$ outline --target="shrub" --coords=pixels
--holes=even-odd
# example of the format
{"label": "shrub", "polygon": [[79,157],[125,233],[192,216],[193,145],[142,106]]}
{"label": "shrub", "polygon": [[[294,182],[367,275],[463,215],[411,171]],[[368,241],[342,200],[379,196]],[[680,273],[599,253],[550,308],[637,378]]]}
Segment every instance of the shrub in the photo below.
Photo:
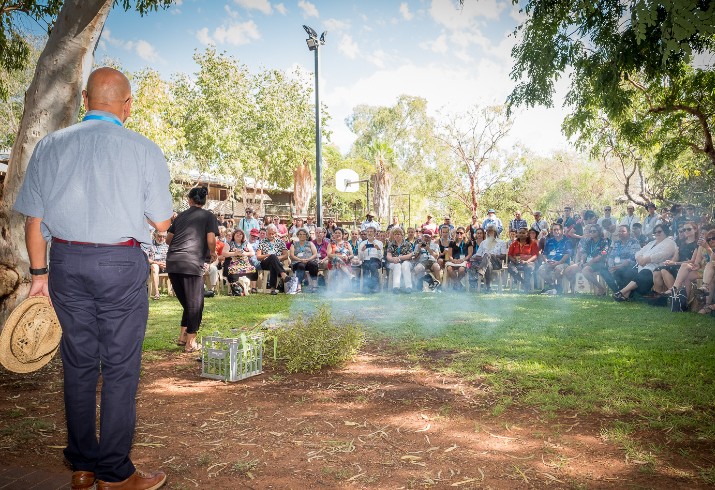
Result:
{"label": "shrub", "polygon": [[284,362],[286,371],[291,373],[300,372],[313,373],[325,367],[333,367],[341,365],[353,358],[363,343],[364,337],[363,330],[355,322],[344,321],[336,322],[331,316],[330,308],[324,305],[318,308],[313,315],[299,315],[294,322],[273,331],[277,341],[277,355],[280,361]]}

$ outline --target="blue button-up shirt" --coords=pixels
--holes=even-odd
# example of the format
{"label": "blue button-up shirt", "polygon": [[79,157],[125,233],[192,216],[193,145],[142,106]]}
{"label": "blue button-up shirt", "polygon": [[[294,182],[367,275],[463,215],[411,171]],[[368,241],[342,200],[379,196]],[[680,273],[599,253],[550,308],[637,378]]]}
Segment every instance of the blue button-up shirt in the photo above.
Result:
{"label": "blue button-up shirt", "polygon": [[151,244],[150,227],[146,219],[159,222],[169,219],[173,213],[169,184],[170,177],[166,161],[158,146],[143,136],[124,128],[116,115],[101,111],[90,111],[88,115],[100,116],[103,120],[88,120],[47,135],[36,146],[28,165],[24,181],[14,206],[15,210],[25,215],[42,219],[42,232],[45,239],[55,237],[67,240],[100,243],[118,243],[132,238],[147,244]]}

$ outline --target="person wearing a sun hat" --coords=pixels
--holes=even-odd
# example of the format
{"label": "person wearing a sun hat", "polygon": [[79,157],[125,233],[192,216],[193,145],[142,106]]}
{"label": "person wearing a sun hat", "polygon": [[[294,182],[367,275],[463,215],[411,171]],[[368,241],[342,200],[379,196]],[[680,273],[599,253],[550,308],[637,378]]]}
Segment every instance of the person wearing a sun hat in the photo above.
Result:
{"label": "person wearing a sun hat", "polygon": [[[60,349],[63,364],[65,412],[67,421],[67,445],[63,453],[73,470],[71,489],[108,488],[156,489],[166,482],[166,474],[160,471],[149,474],[136,470],[129,456],[136,424],[136,395],[139,382],[142,348],[148,317],[148,298],[146,283],[149,273],[148,259],[139,244],[150,243],[149,225],[162,233],[169,228],[173,214],[168,166],[160,148],[145,137],[124,128],[123,124],[131,113],[132,102],[130,82],[120,71],[105,67],[91,72],[83,98],[88,112],[82,122],[47,135],[36,145],[14,207],[16,211],[26,216],[25,237],[32,278],[29,296],[50,296],[62,329]],[[100,373],[102,377],[102,394],[99,403],[96,394]],[[100,409],[98,440],[95,420],[98,402]],[[50,252],[48,272],[47,242],[51,238],[53,243]]]}
{"label": "person wearing a sun hat", "polygon": [[489,226],[493,226],[498,236],[503,230],[503,225],[501,220],[496,215],[495,209],[488,209],[488,216],[483,220],[482,225],[483,230],[486,232]]}
{"label": "person wearing a sun hat", "polygon": [[360,227],[361,230],[366,230],[370,227],[374,228],[376,231],[380,231],[380,225],[375,219],[375,214],[371,211],[366,212],[366,219],[362,223]]}

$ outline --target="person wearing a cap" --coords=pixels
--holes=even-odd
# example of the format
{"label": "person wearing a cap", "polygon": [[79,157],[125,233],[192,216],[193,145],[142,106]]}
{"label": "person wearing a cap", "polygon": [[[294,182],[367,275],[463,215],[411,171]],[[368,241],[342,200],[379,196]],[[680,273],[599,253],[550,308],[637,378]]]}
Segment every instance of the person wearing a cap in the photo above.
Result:
{"label": "person wearing a cap", "polygon": [[662,223],[661,217],[656,213],[656,206],[653,202],[646,203],[646,209],[648,213],[645,217],[642,223],[643,227],[642,228],[643,235],[645,235],[649,240],[653,240],[653,231],[655,226]]}
{"label": "person wearing a cap", "polygon": [[421,225],[421,229],[424,230],[429,230],[432,234],[432,235],[436,234],[437,230],[437,225],[433,221],[433,217],[432,215],[428,213],[426,217],[426,222]]}
{"label": "person wearing a cap", "polygon": [[534,218],[534,221],[530,228],[537,231],[537,236],[544,230],[548,231],[549,226],[547,220],[543,219],[541,211],[536,210],[532,213]]}
{"label": "person wearing a cap", "polygon": [[[47,135],[36,145],[13,209],[27,216],[25,231],[32,278],[29,296],[50,296],[63,332],[60,347],[64,376],[64,395],[68,442],[63,454],[73,469],[71,488],[110,488],[157,489],[167,480],[164,472],[143,473],[135,468],[130,458],[136,420],[136,395],[139,382],[142,348],[148,316],[148,297],[146,285],[150,265],[139,243],[150,243],[149,225],[160,232],[168,231],[173,214],[169,170],[160,148],[145,137],[124,128],[123,124],[132,112],[131,85],[122,72],[104,66],[92,72],[82,93],[84,104],[88,111],[82,122]],[[49,263],[51,270],[48,275],[46,256],[48,239],[53,240]],[[101,399],[97,400],[96,393],[100,372],[103,380]],[[96,414],[98,402],[100,406],[100,435],[97,439]]]}
{"label": "person wearing a cap", "polygon": [[255,216],[253,208],[249,206],[245,210],[245,216],[239,220],[238,227],[244,231],[245,236],[248,236],[250,232],[253,228],[260,228],[260,222]]}
{"label": "person wearing a cap", "polygon": [[628,226],[630,231],[632,232],[632,228],[634,223],[640,223],[639,217],[634,214],[635,209],[635,205],[632,203],[628,203],[627,208],[627,214],[621,218],[618,224]]}
{"label": "person wearing a cap", "polygon": [[483,220],[482,225],[483,230],[486,232],[489,226],[494,226],[497,236],[501,234],[503,230],[503,225],[500,219],[496,215],[496,211],[493,209],[488,209],[488,214],[487,218]]}
{"label": "person wearing a cap", "polygon": [[375,228],[376,232],[380,230],[380,224],[374,219],[375,217],[374,212],[368,211],[366,215],[366,220],[361,223],[360,230],[366,230],[370,227]]}
{"label": "person wearing a cap", "polygon": [[[432,240],[433,234],[429,228],[423,228],[421,239],[415,245],[414,250],[415,264],[413,270],[415,281],[420,285],[426,280],[430,290],[434,290],[441,284],[437,278],[441,276],[441,269],[437,260],[440,254],[440,249],[438,243]],[[422,286],[419,286],[418,290],[422,291]]]}

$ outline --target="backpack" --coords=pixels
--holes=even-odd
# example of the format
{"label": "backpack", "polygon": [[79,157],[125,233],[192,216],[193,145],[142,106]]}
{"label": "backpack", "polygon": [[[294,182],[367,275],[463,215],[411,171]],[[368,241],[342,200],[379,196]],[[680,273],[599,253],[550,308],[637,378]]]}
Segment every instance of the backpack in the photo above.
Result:
{"label": "backpack", "polygon": [[685,287],[682,287],[678,290],[673,292],[671,298],[671,312],[683,312],[687,311],[688,299],[686,289]]}

